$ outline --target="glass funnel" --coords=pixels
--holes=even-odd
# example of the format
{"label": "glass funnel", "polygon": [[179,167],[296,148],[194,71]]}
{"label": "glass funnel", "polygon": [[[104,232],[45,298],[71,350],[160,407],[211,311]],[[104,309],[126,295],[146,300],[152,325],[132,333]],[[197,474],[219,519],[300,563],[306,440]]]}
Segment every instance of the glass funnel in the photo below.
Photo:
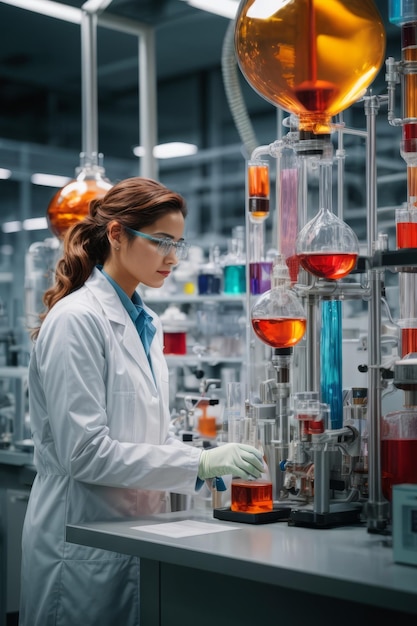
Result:
{"label": "glass funnel", "polygon": [[56,193],[50,202],[47,209],[47,218],[49,227],[53,234],[62,240],[68,228],[78,221],[81,221],[88,213],[90,201],[96,198],[103,197],[112,186],[110,182],[105,176],[104,168],[98,162],[99,156],[96,152],[88,157],[85,153],[81,153],[80,158],[80,166],[75,170],[76,177]]}
{"label": "glass funnel", "polygon": [[332,164],[330,160],[322,160],[320,164],[320,182],[319,195],[320,209],[317,215],[305,225],[298,235],[296,241],[296,252],[300,265],[307,271],[317,277],[336,280],[347,276],[355,266],[359,252],[359,243],[355,233],[345,222],[334,215],[331,209],[332,203],[332,190],[331,186]]}
{"label": "glass funnel", "polygon": [[318,134],[328,133],[330,118],[348,107],[362,96],[377,74],[384,60],[386,37],[382,19],[373,0],[242,0],[237,11],[235,31],[235,45],[239,66],[250,85],[265,99],[298,116],[300,120],[300,129]]}
{"label": "glass funnel", "polygon": [[285,348],[294,346],[303,338],[306,328],[306,315],[295,293],[291,288],[291,282],[288,268],[282,255],[278,255],[275,260],[272,275],[272,288],[264,294],[254,305],[251,312],[251,321],[254,332],[262,342],[274,348]]}

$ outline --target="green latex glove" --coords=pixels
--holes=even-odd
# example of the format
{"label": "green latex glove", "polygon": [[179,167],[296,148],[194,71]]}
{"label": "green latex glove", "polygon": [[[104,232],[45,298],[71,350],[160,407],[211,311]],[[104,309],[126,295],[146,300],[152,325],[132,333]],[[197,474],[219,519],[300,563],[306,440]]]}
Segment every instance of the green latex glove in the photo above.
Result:
{"label": "green latex glove", "polygon": [[201,479],[213,478],[217,476],[228,475],[237,476],[243,478],[259,478],[264,471],[262,452],[249,445],[237,443],[230,443],[207,450],[203,450],[200,459],[198,475]]}

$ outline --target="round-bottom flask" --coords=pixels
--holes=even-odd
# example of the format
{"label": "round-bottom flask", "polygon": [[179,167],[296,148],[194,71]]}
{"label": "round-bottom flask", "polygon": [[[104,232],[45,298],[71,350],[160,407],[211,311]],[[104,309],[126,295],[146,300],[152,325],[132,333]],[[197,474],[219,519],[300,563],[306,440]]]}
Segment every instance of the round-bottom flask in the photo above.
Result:
{"label": "round-bottom flask", "polygon": [[94,154],[89,157],[83,153],[80,156],[80,167],[76,169],[76,178],[72,180],[55,194],[48,206],[47,211],[47,218],[50,230],[61,240],[70,226],[83,219],[88,214],[90,201],[96,198],[103,197],[112,186],[109,180],[104,177],[104,168],[98,164],[98,155]]}
{"label": "round-bottom flask", "polygon": [[272,279],[272,288],[262,296],[254,305],[251,312],[251,321],[254,332],[262,342],[274,348],[285,348],[294,346],[303,338],[306,327],[306,315],[295,293],[291,288],[291,283],[288,268],[282,256],[278,254],[273,268]]}

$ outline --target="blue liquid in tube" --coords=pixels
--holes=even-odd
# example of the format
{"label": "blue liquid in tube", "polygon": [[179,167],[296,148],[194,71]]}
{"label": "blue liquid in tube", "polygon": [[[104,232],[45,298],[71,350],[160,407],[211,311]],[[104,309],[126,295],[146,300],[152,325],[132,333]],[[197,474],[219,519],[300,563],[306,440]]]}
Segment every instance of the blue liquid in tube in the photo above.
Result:
{"label": "blue liquid in tube", "polygon": [[320,365],[321,387],[321,396],[322,402],[330,405],[330,421],[329,428],[334,429],[342,428],[343,424],[342,359],[342,303],[338,300],[322,301],[322,321],[320,347]]}

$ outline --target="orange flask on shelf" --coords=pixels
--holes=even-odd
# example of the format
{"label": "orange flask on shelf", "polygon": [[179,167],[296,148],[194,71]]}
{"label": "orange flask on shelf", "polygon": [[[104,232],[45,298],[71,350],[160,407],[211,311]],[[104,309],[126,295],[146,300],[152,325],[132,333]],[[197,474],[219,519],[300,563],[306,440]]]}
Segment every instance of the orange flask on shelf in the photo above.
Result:
{"label": "orange flask on shelf", "polygon": [[90,201],[96,198],[103,197],[112,186],[109,180],[104,177],[104,168],[89,162],[85,162],[76,172],[77,176],[55,194],[48,205],[47,212],[47,219],[49,227],[52,233],[61,240],[70,226],[83,219],[88,214]]}

